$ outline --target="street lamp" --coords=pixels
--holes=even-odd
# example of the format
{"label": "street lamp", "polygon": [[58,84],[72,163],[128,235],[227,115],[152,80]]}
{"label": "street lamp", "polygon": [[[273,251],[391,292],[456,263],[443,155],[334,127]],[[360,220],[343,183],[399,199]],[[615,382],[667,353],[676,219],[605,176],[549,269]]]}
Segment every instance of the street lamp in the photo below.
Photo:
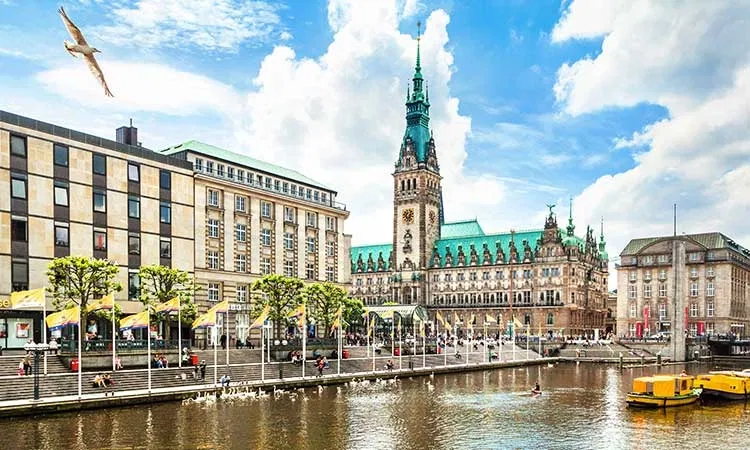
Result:
{"label": "street lamp", "polygon": [[34,356],[34,364],[33,368],[34,378],[34,384],[33,397],[35,401],[39,400],[39,365],[40,355],[44,355],[51,350],[49,344],[43,343],[36,344],[31,342],[28,346],[28,351],[33,352]]}

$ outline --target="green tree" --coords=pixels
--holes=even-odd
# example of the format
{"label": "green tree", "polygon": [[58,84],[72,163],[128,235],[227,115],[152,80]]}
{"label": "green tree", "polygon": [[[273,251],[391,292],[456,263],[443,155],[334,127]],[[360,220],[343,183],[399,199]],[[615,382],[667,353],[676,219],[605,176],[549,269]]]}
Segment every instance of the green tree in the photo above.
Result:
{"label": "green tree", "polygon": [[[176,297],[180,297],[180,320],[183,325],[190,325],[196,316],[197,312],[194,300],[195,294],[199,289],[188,272],[159,265],[141,266],[138,273],[140,281],[140,293],[139,300],[145,305],[152,308],[156,305],[173,299]],[[151,322],[156,323],[163,320],[169,324],[170,314],[164,313],[156,313],[151,315]],[[165,339],[170,340],[168,325],[165,334]]]}
{"label": "green tree", "polygon": [[[57,258],[50,262],[46,273],[49,283],[47,291],[53,295],[53,304],[56,309],[64,309],[79,306],[81,313],[79,329],[85,327],[88,315],[86,309],[90,301],[101,297],[110,293],[122,291],[122,286],[116,278],[120,268],[111,261],[78,256],[66,256],[68,257]],[[107,317],[111,317],[107,312]]]}
{"label": "green tree", "polygon": [[319,329],[321,326],[327,335],[331,334],[331,326],[335,319],[335,315],[341,305],[343,308],[343,315],[344,326],[354,324],[360,323],[364,307],[360,300],[349,298],[346,290],[335,284],[329,282],[308,284],[303,290],[305,299],[310,312],[309,313],[317,322]]}
{"label": "green tree", "polygon": [[265,276],[261,279],[254,282],[251,287],[251,291],[262,293],[262,297],[253,305],[253,317],[257,317],[265,306],[269,304],[269,318],[274,322],[274,336],[280,338],[282,327],[288,323],[288,314],[303,302],[302,292],[304,285],[302,281],[296,278],[275,274],[270,274]]}

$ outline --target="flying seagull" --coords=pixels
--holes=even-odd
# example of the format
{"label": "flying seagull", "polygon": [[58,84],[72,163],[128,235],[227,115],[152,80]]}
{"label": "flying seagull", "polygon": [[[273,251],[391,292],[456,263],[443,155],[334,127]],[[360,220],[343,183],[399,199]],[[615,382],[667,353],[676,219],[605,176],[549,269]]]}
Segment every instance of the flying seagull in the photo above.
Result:
{"label": "flying seagull", "polygon": [[64,41],[64,46],[66,50],[71,56],[76,57],[76,53],[83,55],[91,72],[101,84],[104,89],[105,95],[112,98],[113,96],[108,87],[103,74],[93,54],[101,51],[93,47],[89,46],[80,30],[69,18],[61,5],[58,11],[68,31],[75,42],[71,42],[67,40]]}

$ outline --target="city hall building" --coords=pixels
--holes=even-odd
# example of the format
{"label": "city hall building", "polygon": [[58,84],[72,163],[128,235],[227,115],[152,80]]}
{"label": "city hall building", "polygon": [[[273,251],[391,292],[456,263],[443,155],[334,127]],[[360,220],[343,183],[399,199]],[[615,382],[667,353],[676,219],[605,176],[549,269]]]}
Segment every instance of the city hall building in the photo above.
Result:
{"label": "city hall building", "polygon": [[361,299],[367,305],[378,305],[387,302],[424,305],[433,321],[438,311],[452,326],[456,315],[463,330],[472,317],[475,331],[482,329],[488,316],[490,329],[498,330],[495,322],[508,323],[512,315],[534,332],[573,334],[603,332],[606,312],[608,273],[608,258],[602,229],[598,243],[589,227],[582,237],[577,236],[571,215],[565,229],[560,229],[553,206],[540,229],[487,234],[476,220],[445,222],[441,179],[436,142],[429,127],[429,95],[423,83],[418,45],[413,85],[406,102],[406,129],[393,174],[393,237],[391,242],[378,245],[358,246],[351,249],[352,296]]}

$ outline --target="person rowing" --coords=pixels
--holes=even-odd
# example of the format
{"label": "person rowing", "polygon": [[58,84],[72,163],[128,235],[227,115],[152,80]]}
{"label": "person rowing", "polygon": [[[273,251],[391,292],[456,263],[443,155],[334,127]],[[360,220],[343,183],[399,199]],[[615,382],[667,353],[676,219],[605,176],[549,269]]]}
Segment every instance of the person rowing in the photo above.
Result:
{"label": "person rowing", "polygon": [[532,391],[531,391],[533,395],[541,395],[542,392],[540,386],[539,382],[537,381]]}

